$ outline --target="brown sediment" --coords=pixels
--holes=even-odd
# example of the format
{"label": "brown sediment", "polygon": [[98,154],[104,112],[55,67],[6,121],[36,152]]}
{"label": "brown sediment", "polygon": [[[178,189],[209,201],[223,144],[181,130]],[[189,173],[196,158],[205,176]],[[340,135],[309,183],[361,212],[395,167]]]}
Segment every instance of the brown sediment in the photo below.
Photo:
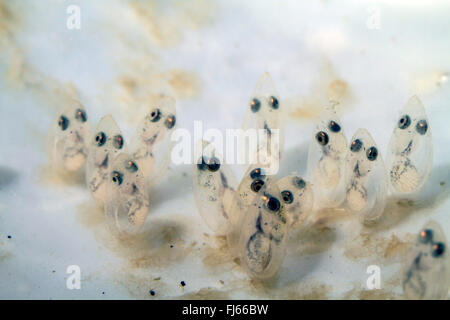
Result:
{"label": "brown sediment", "polygon": [[[111,233],[106,226],[102,226],[101,230],[97,230],[96,235],[98,239],[104,245],[118,256],[124,258],[126,262],[127,269],[134,269],[138,268],[151,269],[155,270],[167,267],[175,263],[180,263],[195,250],[195,242],[187,242],[185,239],[185,228],[181,218],[177,221],[162,219],[156,219],[144,227],[141,233],[133,236],[123,237],[117,237]],[[128,272],[135,272],[130,270]]]}
{"label": "brown sediment", "polygon": [[336,228],[325,225],[316,224],[308,228],[305,228],[298,232],[294,238],[289,240],[289,249],[298,254],[304,255],[308,255],[317,254],[326,251],[331,248],[336,239]]}
{"label": "brown sediment", "polygon": [[395,300],[400,298],[392,292],[381,289],[375,289],[373,290],[363,290],[358,293],[358,299],[363,300]]}
{"label": "brown sediment", "polygon": [[93,228],[100,225],[100,224],[105,223],[104,209],[102,205],[97,203],[93,199],[92,201],[80,204],[77,211],[77,219],[80,224],[85,227],[89,228]]}
{"label": "brown sediment", "polygon": [[220,290],[207,287],[208,288],[203,288],[195,292],[192,292],[184,294],[180,296],[176,297],[176,299],[187,300],[226,300],[230,299],[229,293],[226,291],[222,291]]}
{"label": "brown sediment", "polygon": [[222,268],[229,268],[233,267],[234,261],[233,263],[233,258],[229,251],[227,243],[226,237],[222,236],[216,236],[210,241],[213,245],[211,246],[207,243],[202,249],[202,254],[203,258],[202,260],[205,267],[213,269]]}
{"label": "brown sediment", "polygon": [[85,186],[85,179],[84,168],[74,172],[71,172],[62,170],[58,170],[53,167],[49,164],[42,165],[38,165],[36,169],[39,174],[37,179],[39,183],[45,186]]}
{"label": "brown sediment", "polygon": [[192,99],[198,97],[200,92],[200,82],[198,77],[195,73],[179,69],[172,69],[167,72],[168,82],[173,90],[175,96],[181,99]]}
{"label": "brown sediment", "polygon": [[401,238],[395,235],[393,235],[386,237],[368,232],[363,232],[356,237],[345,246],[344,255],[351,260],[358,260],[364,258],[368,258],[379,262],[381,258],[383,261],[402,261],[413,241],[414,237],[412,234],[404,234]]}
{"label": "brown sediment", "polygon": [[326,59],[322,64],[317,78],[307,96],[295,97],[290,99],[286,99],[284,103],[289,111],[289,116],[302,120],[315,120],[319,118],[325,107],[332,105],[338,113],[342,113],[351,109],[353,101],[353,95],[348,83],[337,75],[331,63]]}
{"label": "brown sediment", "polygon": [[181,0],[174,0],[169,5],[164,2],[151,2],[131,1],[130,7],[137,20],[142,24],[153,43],[161,47],[172,47],[180,43],[183,37],[183,31],[188,28],[193,29],[197,29],[206,25],[211,24],[214,20],[217,9],[217,5],[215,1],[207,0],[195,0],[188,3]]}
{"label": "brown sediment", "polygon": [[281,293],[278,299],[304,300],[322,300],[329,299],[329,294],[332,288],[331,286],[318,282],[314,282],[308,281],[310,282],[299,283],[294,286],[294,288],[288,288]]}

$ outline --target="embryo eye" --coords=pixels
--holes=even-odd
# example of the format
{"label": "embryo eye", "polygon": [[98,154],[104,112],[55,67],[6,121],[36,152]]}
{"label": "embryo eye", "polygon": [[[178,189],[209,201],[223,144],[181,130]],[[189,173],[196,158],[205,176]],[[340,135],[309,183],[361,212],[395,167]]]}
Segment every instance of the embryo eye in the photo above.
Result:
{"label": "embryo eye", "polygon": [[126,169],[131,172],[136,172],[138,169],[138,167],[135,162],[134,162],[130,160],[128,161],[127,161],[126,165]]}
{"label": "embryo eye", "polygon": [[433,234],[432,230],[428,229],[423,229],[419,234],[419,240],[420,242],[425,244],[431,242],[433,238]]}
{"label": "embryo eye", "polygon": [[169,115],[166,120],[165,122],[165,126],[169,129],[172,129],[175,125],[176,121],[176,117],[173,115]]}
{"label": "embryo eye", "polygon": [[442,256],[445,250],[445,245],[443,243],[439,242],[435,243],[434,242],[432,249],[432,256],[434,257],[438,257]]}
{"label": "embryo eye", "polygon": [[357,139],[355,139],[355,140],[351,142],[350,150],[353,152],[359,152],[362,147],[363,144],[361,140]]}
{"label": "embryo eye", "polygon": [[213,157],[208,161],[207,166],[209,171],[214,172],[218,171],[220,168],[220,161],[218,158],[214,157]]}
{"label": "embryo eye", "polygon": [[275,212],[279,211],[281,206],[280,202],[277,198],[270,196],[269,196],[266,201],[265,206],[268,210]]}
{"label": "embryo eye", "polygon": [[251,110],[251,111],[255,113],[259,111],[261,105],[260,101],[256,98],[252,99],[252,100],[250,104]]}
{"label": "embryo eye", "polygon": [[262,172],[260,168],[255,168],[257,169],[253,169],[250,173],[250,176],[253,180],[262,176],[263,176]]}
{"label": "embryo eye", "polygon": [[293,193],[288,190],[284,190],[286,191],[282,191],[281,194],[282,198],[285,203],[290,204],[293,202],[294,198]]}
{"label": "embryo eye", "polygon": [[203,156],[198,160],[197,165],[198,170],[201,170],[202,171],[206,170],[207,166],[207,161],[206,157]]}
{"label": "embryo eye", "polygon": [[85,111],[81,109],[77,109],[75,114],[75,118],[78,120],[82,122],[86,122],[87,120],[87,115]]}
{"label": "embryo eye", "polygon": [[327,145],[329,140],[328,136],[325,132],[321,131],[316,134],[316,139],[319,144],[323,146]]}
{"label": "embryo eye", "polygon": [[106,142],[107,137],[106,136],[103,132],[100,132],[96,135],[95,140],[95,141],[99,147],[104,145]]}
{"label": "embryo eye", "polygon": [[153,110],[152,111],[150,114],[150,119],[152,122],[156,122],[159,121],[160,117],[161,117],[161,113],[159,109],[157,108]]}
{"label": "embryo eye", "polygon": [[270,106],[274,109],[278,109],[279,105],[279,102],[277,98],[273,96],[271,96],[269,100],[270,104]]}
{"label": "embryo eye", "polygon": [[417,122],[416,126],[416,130],[419,134],[424,135],[426,134],[428,126],[426,120],[421,120]]}
{"label": "embryo eye", "polygon": [[117,185],[121,185],[123,180],[123,176],[122,173],[121,173],[117,171],[113,171],[112,174],[112,181]]}
{"label": "embryo eye", "polygon": [[260,191],[264,184],[264,181],[259,179],[257,179],[253,181],[250,187],[252,188],[250,189],[256,193],[258,193]]}
{"label": "embryo eye", "polygon": [[398,124],[398,128],[403,129],[404,129],[408,128],[411,122],[410,117],[407,115],[403,115],[399,120]]}
{"label": "embryo eye", "polygon": [[328,126],[331,131],[336,133],[340,131],[341,129],[340,125],[336,122],[332,120],[333,121],[330,121]]}
{"label": "embryo eye", "polygon": [[116,135],[113,140],[113,146],[117,149],[122,149],[124,143],[123,141],[123,137],[120,135]]}
{"label": "embryo eye", "polygon": [[377,159],[378,153],[377,149],[373,146],[369,148],[366,153],[368,160],[373,161]]}
{"label": "embryo eye", "polygon": [[60,130],[64,131],[68,128],[69,122],[68,118],[63,115],[62,114],[58,120],[58,126],[62,129]]}
{"label": "embryo eye", "polygon": [[297,188],[302,189],[306,187],[306,182],[300,177],[294,177],[293,179],[293,183]]}

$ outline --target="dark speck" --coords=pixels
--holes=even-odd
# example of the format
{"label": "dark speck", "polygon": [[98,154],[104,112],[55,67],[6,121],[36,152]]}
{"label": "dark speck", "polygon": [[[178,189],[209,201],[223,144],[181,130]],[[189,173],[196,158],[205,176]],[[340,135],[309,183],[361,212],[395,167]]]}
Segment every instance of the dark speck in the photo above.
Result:
{"label": "dark speck", "polygon": [[184,286],[182,287],[186,286],[186,285],[185,281],[182,281],[180,282],[181,286]]}
{"label": "dark speck", "polygon": [[106,292],[102,292],[103,296],[105,293]]}
{"label": "dark speck", "polygon": [[175,247],[171,244],[170,247],[171,248]]}
{"label": "dark speck", "polygon": [[10,235],[8,235],[7,238],[10,239],[13,237]]}
{"label": "dark speck", "polygon": [[153,290],[151,290],[149,291],[150,295],[154,296],[155,295],[155,291]]}

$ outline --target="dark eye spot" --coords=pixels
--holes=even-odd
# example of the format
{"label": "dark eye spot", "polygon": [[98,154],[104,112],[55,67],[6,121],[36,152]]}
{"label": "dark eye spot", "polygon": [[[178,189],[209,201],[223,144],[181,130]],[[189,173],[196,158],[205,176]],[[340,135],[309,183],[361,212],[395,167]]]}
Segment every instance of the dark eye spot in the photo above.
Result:
{"label": "dark eye spot", "polygon": [[293,183],[297,188],[302,189],[306,187],[306,183],[302,178],[298,177],[294,177],[293,179]]}
{"label": "dark eye spot", "polygon": [[62,129],[60,130],[64,131],[68,128],[69,124],[69,122],[68,118],[63,115],[62,114],[58,120],[58,126]]}
{"label": "dark eye spot", "polygon": [[363,145],[362,141],[358,139],[355,139],[355,140],[351,142],[350,149],[353,152],[359,152]]}
{"label": "dark eye spot", "polygon": [[136,172],[138,169],[138,167],[135,162],[134,162],[130,160],[128,161],[127,161],[126,165],[126,169],[131,172]]}
{"label": "dark eye spot", "polygon": [[106,142],[107,138],[105,134],[103,132],[99,132],[95,137],[95,141],[99,147],[103,146]]}
{"label": "dark eye spot", "polygon": [[264,181],[259,179],[257,179],[253,181],[251,185],[251,190],[256,193],[258,193],[264,185]]}
{"label": "dark eye spot", "polygon": [[399,120],[398,124],[398,128],[403,129],[404,129],[408,128],[411,122],[410,117],[407,115],[403,115]]}
{"label": "dark eye spot", "polygon": [[420,242],[425,244],[431,242],[433,238],[433,231],[429,229],[423,229],[419,234],[419,240]]}
{"label": "dark eye spot", "polygon": [[333,121],[330,121],[328,126],[331,131],[336,133],[340,131],[341,129],[340,125],[336,122],[332,120]]}
{"label": "dark eye spot", "polygon": [[117,185],[121,185],[123,180],[123,176],[122,173],[121,173],[117,171],[113,171],[112,174],[112,181]]}
{"label": "dark eye spot", "polygon": [[432,252],[432,256],[434,257],[438,257],[442,256],[445,251],[445,245],[443,243],[439,242],[433,244]]}
{"label": "dark eye spot", "polygon": [[82,122],[86,122],[87,120],[87,115],[85,111],[81,109],[77,109],[75,114],[75,118],[78,120]]}
{"label": "dark eye spot", "polygon": [[319,144],[323,146],[327,145],[329,140],[328,136],[325,132],[321,131],[316,134],[316,139]]}
{"label": "dark eye spot", "polygon": [[366,152],[366,153],[368,160],[373,161],[377,159],[378,153],[377,149],[373,146],[369,148]]}
{"label": "dark eye spot", "polygon": [[277,98],[273,96],[271,96],[269,100],[270,104],[270,106],[274,109],[278,109],[279,105],[279,102]]}
{"label": "dark eye spot", "polygon": [[176,117],[173,115],[169,115],[166,120],[165,122],[165,126],[169,129],[171,129],[175,126],[176,122]]}
{"label": "dark eye spot", "polygon": [[285,203],[290,204],[293,202],[294,198],[293,194],[290,191],[286,190],[284,191],[282,191],[281,194],[282,198]]}
{"label": "dark eye spot", "polygon": [[209,171],[214,172],[218,171],[220,168],[220,160],[218,158],[214,157],[212,157],[208,162],[207,164],[208,168]]}
{"label": "dark eye spot", "polygon": [[203,156],[198,160],[197,165],[198,170],[199,170],[203,171],[207,169],[207,161],[206,157]]}
{"label": "dark eye spot", "polygon": [[122,149],[124,143],[123,141],[123,137],[120,135],[116,135],[113,140],[113,146],[117,149]]}
{"label": "dark eye spot", "polygon": [[150,114],[150,119],[152,122],[156,122],[160,120],[161,114],[160,110],[157,108],[153,110],[152,110]]}
{"label": "dark eye spot", "polygon": [[252,99],[252,100],[250,104],[251,110],[251,111],[255,113],[259,111],[261,105],[260,101],[256,98]]}
{"label": "dark eye spot", "polygon": [[270,196],[269,196],[265,205],[268,210],[275,212],[279,211],[281,206],[280,202],[277,198]]}
{"label": "dark eye spot", "polygon": [[257,169],[253,169],[250,173],[250,176],[253,180],[262,176],[263,176],[262,172],[260,168],[255,168]]}
{"label": "dark eye spot", "polygon": [[416,130],[419,134],[424,135],[426,134],[428,126],[426,120],[421,120],[417,122],[416,126]]}

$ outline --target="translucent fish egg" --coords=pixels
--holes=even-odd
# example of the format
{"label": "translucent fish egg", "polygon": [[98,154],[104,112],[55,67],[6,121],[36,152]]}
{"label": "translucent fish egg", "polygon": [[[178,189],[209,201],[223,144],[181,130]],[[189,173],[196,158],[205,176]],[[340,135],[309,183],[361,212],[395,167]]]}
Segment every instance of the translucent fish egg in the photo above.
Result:
{"label": "translucent fish egg", "polygon": [[331,208],[339,206],[345,200],[345,159],[347,151],[347,143],[341,123],[335,111],[331,109],[325,110],[315,128],[309,148],[307,167],[307,177],[313,183],[315,208]]}
{"label": "translucent fish egg", "polygon": [[126,153],[121,153],[113,160],[107,175],[105,202],[105,213],[107,221],[112,231],[125,235],[136,233],[145,222],[149,209],[149,203],[148,194],[145,185],[145,179],[137,163],[132,156]]}
{"label": "translucent fish egg", "polygon": [[[272,79],[269,73],[266,72],[259,78],[250,100],[248,104],[243,126],[243,130],[254,129],[266,129],[266,134],[263,139],[258,140],[258,150],[266,146],[270,153],[271,148],[279,151],[277,155],[278,159],[283,152],[283,121],[282,106],[278,92]],[[278,134],[275,134],[275,130],[278,130]]]}
{"label": "translucent fish egg", "polygon": [[193,169],[193,186],[194,194],[198,210],[208,227],[218,235],[225,235],[228,229],[230,205],[234,196],[234,189],[236,185],[236,179],[230,168],[223,162],[220,154],[216,152],[213,145],[203,140],[201,143],[203,147],[202,152],[198,160]]}
{"label": "translucent fish egg", "polygon": [[85,164],[88,153],[87,140],[88,142],[90,128],[86,111],[80,102],[73,100],[59,113],[57,118],[52,125],[49,137],[48,144],[50,162],[54,168],[70,171],[75,171],[79,169]]}
{"label": "translucent fish egg", "polygon": [[346,158],[346,202],[349,209],[359,215],[364,223],[369,224],[375,222],[380,218],[384,211],[386,203],[388,187],[385,166],[381,155],[378,148],[370,134],[366,129],[359,129],[352,138],[348,150]]}
{"label": "translucent fish egg", "polygon": [[430,221],[422,229],[419,233],[415,242],[411,248],[403,267],[403,278],[402,283],[405,298],[417,300],[420,299],[446,299],[450,284],[450,262],[447,244],[445,235],[440,225],[434,221]]}
{"label": "translucent fish egg", "polygon": [[137,133],[132,142],[130,148],[135,159],[139,164],[145,177],[147,177],[148,187],[154,186],[164,175],[170,163],[171,152],[173,145],[170,133],[176,128],[176,118],[175,99],[168,96],[161,96],[150,104],[142,121],[138,126]]}
{"label": "translucent fish egg", "polygon": [[287,223],[290,229],[295,228],[303,224],[311,213],[312,213],[314,201],[313,193],[311,184],[307,182],[301,177],[295,174],[292,174],[279,179],[276,183],[280,191],[279,197],[284,205],[287,219]]}
{"label": "translucent fish egg", "polygon": [[273,277],[279,270],[283,262],[286,251],[286,244],[288,228],[285,208],[278,196],[281,193],[275,183],[267,183],[257,195],[246,213],[242,223],[241,232],[238,249],[241,264],[252,278],[263,279],[267,279]]}
{"label": "translucent fish egg", "polygon": [[243,220],[248,211],[251,204],[253,203],[256,196],[263,188],[269,178],[266,174],[264,168],[261,168],[257,163],[249,167],[245,173],[237,189],[230,205],[229,224],[229,228],[227,234],[227,240],[229,249],[232,256],[238,256],[238,247]]}
{"label": "translucent fish egg", "polygon": [[424,185],[428,178],[432,167],[433,157],[433,149],[431,132],[430,127],[423,104],[417,96],[413,96],[408,102],[401,112],[401,115],[391,137],[386,158],[386,165],[388,172],[388,177],[390,188],[394,194],[408,194],[417,191]]}
{"label": "translucent fish egg", "polygon": [[95,199],[101,202],[104,200],[106,187],[105,186],[105,182],[108,178],[110,166],[115,157],[120,153],[126,151],[126,145],[121,131],[111,115],[106,115],[99,122],[89,145],[89,151],[86,168],[86,179],[88,188]]}

